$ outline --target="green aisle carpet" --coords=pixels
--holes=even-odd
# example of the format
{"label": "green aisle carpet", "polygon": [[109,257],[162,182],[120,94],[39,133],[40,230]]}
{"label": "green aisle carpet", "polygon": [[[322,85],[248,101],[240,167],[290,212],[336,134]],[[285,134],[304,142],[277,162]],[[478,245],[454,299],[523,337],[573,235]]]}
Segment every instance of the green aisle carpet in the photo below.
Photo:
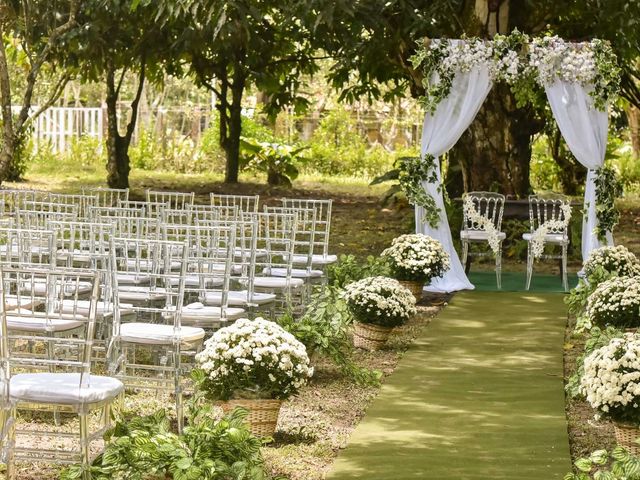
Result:
{"label": "green aisle carpet", "polygon": [[[558,275],[540,274],[533,274],[530,292],[563,292],[562,278]],[[497,291],[495,272],[477,271],[472,270],[468,275],[469,281],[480,291]],[[502,292],[516,292],[525,291],[526,277],[526,272],[506,272],[502,271]],[[576,286],[578,282],[578,278],[576,274],[569,274],[568,279],[568,284],[570,289]]]}
{"label": "green aisle carpet", "polygon": [[458,293],[448,307],[425,328],[367,411],[327,478],[331,480],[365,479],[376,480],[424,479],[429,480],[547,480],[560,479],[571,469],[564,405],[562,352],[566,310],[560,294],[475,292]]}

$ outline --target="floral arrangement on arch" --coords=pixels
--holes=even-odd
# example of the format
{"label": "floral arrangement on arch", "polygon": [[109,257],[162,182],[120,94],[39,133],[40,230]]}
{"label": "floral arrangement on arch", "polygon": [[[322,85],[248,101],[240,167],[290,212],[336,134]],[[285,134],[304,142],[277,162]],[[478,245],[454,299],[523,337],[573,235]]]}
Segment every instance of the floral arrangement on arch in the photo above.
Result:
{"label": "floral arrangement on arch", "polygon": [[580,388],[590,405],[602,415],[618,422],[632,422],[636,424],[640,421],[640,337],[634,334],[628,333],[621,338],[614,338],[606,345],[596,350],[584,359],[584,372],[580,381]]}
{"label": "floral arrangement on arch", "polygon": [[562,203],[560,207],[562,214],[560,219],[551,219],[547,220],[538,226],[532,234],[530,242],[531,250],[534,259],[538,259],[543,256],[546,240],[548,234],[563,232],[567,229],[570,221],[572,212],[570,203]]}
{"label": "floral arrangement on arch", "polygon": [[586,320],[592,325],[604,326],[609,325],[620,328],[631,328],[640,327],[640,277],[618,277],[614,276],[598,285],[588,298],[585,312]]}
{"label": "floral arrangement on arch", "polygon": [[285,399],[297,393],[313,374],[305,346],[292,335],[275,323],[259,317],[254,320],[240,319],[232,324],[217,331],[205,342],[203,350],[196,355],[196,362],[203,375],[194,375],[201,390],[212,400],[228,400],[232,398],[273,399]]}
{"label": "floral arrangement on arch", "polygon": [[427,283],[434,278],[441,277],[450,267],[450,257],[440,242],[427,235],[421,234],[405,234],[393,239],[391,246],[383,251],[381,255],[388,260],[394,278],[404,281],[417,281]]}
{"label": "floral arrangement on arch", "polygon": [[343,294],[346,304],[356,320],[362,323],[377,325],[383,327],[393,327],[404,324],[416,313],[415,300],[413,294],[396,280],[388,277],[379,276],[377,277],[368,277],[350,284],[346,286]]}
{"label": "floral arrangement on arch", "polygon": [[487,233],[487,240],[490,247],[494,254],[497,255],[500,251],[501,245],[501,241],[499,236],[499,232],[492,220],[478,211],[472,197],[467,195],[463,203],[463,207],[464,213],[467,219]]}
{"label": "floral arrangement on arch", "polygon": [[597,270],[601,269],[610,274],[621,276],[640,276],[640,262],[634,253],[630,251],[622,244],[617,246],[605,246],[592,250],[589,255],[583,266],[583,270],[586,278],[591,277]]}

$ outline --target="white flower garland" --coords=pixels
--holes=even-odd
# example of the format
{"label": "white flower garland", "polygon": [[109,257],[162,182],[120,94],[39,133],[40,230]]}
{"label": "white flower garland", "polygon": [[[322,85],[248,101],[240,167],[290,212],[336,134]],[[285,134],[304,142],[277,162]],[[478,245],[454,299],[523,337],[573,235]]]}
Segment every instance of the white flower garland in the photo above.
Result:
{"label": "white flower garland", "polygon": [[570,204],[564,204],[560,207],[563,213],[563,220],[548,220],[541,224],[533,233],[530,242],[532,253],[535,260],[539,259],[543,253],[547,235],[552,232],[560,232],[567,228],[571,217],[571,208]]}
{"label": "white flower garland", "polygon": [[501,246],[501,241],[499,237],[499,232],[492,220],[478,212],[473,201],[473,197],[467,196],[464,202],[463,207],[466,217],[474,224],[481,228],[481,230],[487,233],[489,245],[495,256],[499,253]]}

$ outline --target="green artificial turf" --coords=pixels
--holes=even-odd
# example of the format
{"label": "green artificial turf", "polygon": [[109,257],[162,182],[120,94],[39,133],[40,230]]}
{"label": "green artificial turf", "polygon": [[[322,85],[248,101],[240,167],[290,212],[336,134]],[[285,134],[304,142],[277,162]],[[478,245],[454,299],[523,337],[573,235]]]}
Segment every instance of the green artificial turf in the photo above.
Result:
{"label": "green artificial turf", "polygon": [[517,479],[544,480],[561,479],[571,468],[568,442],[563,385],[563,341],[566,313],[561,294],[480,292],[458,293],[449,305],[422,332],[373,402],[328,476],[329,480],[365,479],[378,480],[430,479],[437,480],[508,480]]}
{"label": "green artificial turf", "polygon": [[[562,278],[558,275],[538,274],[534,273],[532,279],[530,292],[563,292]],[[502,292],[518,292],[525,291],[526,279],[526,272],[506,272],[502,271]],[[495,272],[489,272],[483,271],[477,272],[471,271],[468,275],[469,281],[480,291],[497,291]],[[568,285],[570,289],[576,286],[578,282],[578,277],[574,274],[569,274],[568,279]]]}

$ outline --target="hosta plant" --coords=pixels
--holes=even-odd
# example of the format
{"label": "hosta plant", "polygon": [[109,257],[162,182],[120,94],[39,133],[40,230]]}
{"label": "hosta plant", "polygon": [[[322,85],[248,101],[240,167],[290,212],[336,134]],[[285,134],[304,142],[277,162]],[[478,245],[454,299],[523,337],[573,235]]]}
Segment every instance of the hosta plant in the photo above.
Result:
{"label": "hosta plant", "polygon": [[277,399],[285,399],[297,393],[313,374],[305,346],[292,335],[277,324],[259,317],[254,320],[240,319],[233,324],[216,331],[205,343],[204,349],[196,355],[197,369],[193,376],[200,389],[212,400],[228,400],[232,398]]}
{"label": "hosta plant", "polygon": [[622,447],[616,447],[610,453],[605,450],[597,450],[590,454],[589,457],[580,458],[574,463],[576,471],[566,474],[563,480],[636,480],[640,479],[640,458],[632,454]]}
{"label": "hosta plant", "polygon": [[406,234],[395,238],[390,246],[381,253],[388,261],[394,278],[406,281],[417,281],[426,283],[435,278],[442,276],[450,267],[450,258],[440,242],[424,234]]}
{"label": "hosta plant", "polygon": [[369,277],[347,285],[344,292],[344,297],[349,309],[356,320],[362,323],[372,324],[384,327],[395,327],[408,321],[410,317],[416,313],[415,300],[413,294],[396,280],[388,277]]}

